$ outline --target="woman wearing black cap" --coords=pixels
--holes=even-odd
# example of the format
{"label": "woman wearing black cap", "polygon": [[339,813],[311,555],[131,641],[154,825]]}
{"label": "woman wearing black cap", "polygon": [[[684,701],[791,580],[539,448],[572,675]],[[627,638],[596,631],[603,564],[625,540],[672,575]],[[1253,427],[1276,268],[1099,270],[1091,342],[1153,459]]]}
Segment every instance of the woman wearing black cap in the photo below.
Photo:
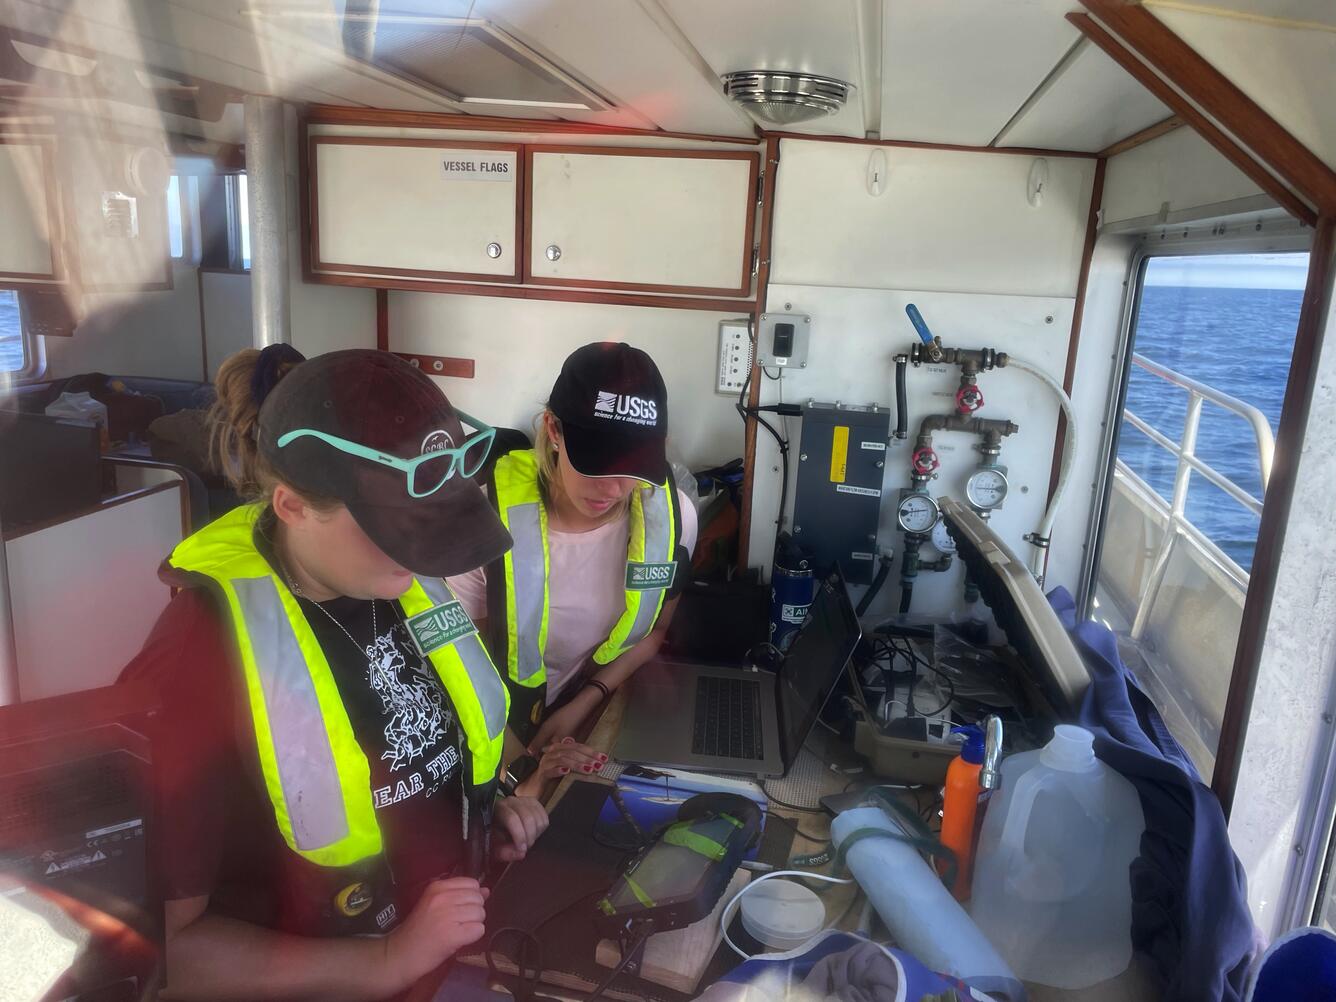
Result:
{"label": "woman wearing black cap", "polygon": [[518,859],[547,824],[538,801],[516,796],[493,806],[508,696],[470,621],[442,579],[496,559],[511,539],[470,479],[487,454],[493,431],[466,417],[471,432],[428,377],[386,352],[334,352],[306,361],[287,345],[234,355],[217,374],[216,445],[238,490],[253,500],[182,541],[164,564],[164,578],[180,588],[125,676],[156,680],[164,703],[155,748],[162,794],[155,855],[166,903],[167,975],[172,998],[377,999],[396,995],[483,933],[487,831],[496,820],[498,859]]}
{"label": "woman wearing black cap", "polygon": [[668,417],[666,386],[651,356],[626,344],[594,343],[576,350],[565,362],[537,425],[535,449],[511,452],[498,459],[489,476],[488,495],[516,543],[502,558],[448,582],[478,624],[511,688],[510,729],[531,751],[523,791],[572,769],[597,770],[604,758],[570,739],[600,703],[658,651],[686,576],[696,535],[695,509],[675,487],[665,453]]}

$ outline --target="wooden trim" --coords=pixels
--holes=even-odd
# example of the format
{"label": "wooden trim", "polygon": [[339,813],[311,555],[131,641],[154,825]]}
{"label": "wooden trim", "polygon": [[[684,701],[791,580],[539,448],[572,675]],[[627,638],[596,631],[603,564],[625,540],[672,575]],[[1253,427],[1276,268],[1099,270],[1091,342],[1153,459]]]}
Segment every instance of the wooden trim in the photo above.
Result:
{"label": "wooden trim", "polygon": [[34,146],[39,148],[42,165],[43,181],[47,215],[48,239],[52,271],[44,273],[0,272],[0,278],[60,283],[66,280],[65,267],[62,252],[62,233],[60,223],[59,189],[56,183],[55,142],[50,136],[24,136],[0,133],[0,145]]}
{"label": "wooden trim", "polygon": [[1090,152],[1023,147],[974,146],[899,140],[891,140],[838,136],[812,135],[781,131],[763,132],[766,138],[849,144],[873,147],[901,148],[953,152],[995,154],[1064,158],[1090,159],[1098,155]]}
{"label": "wooden trim", "polygon": [[1070,12],[1067,17],[1082,33],[1126,70],[1151,93],[1175,112],[1179,117],[1244,174],[1294,216],[1310,226],[1316,224],[1317,214],[1277,178],[1209,119],[1190,101],[1086,14]]}
{"label": "wooden trim", "polygon": [[525,246],[521,281],[529,285],[571,288],[595,288],[621,291],[670,292],[687,295],[718,296],[746,296],[751,290],[751,254],[755,232],[756,186],[760,158],[754,152],[695,150],[664,150],[649,148],[637,148],[543,145],[527,145],[524,149],[525,168],[524,174],[523,226],[530,245],[533,240],[533,156],[538,153],[659,158],[664,159],[742,160],[750,161],[746,193],[747,207],[744,223],[743,250],[739,283],[737,287],[702,287],[655,283],[618,282],[586,279],[536,277],[532,273],[533,246]]}
{"label": "wooden trim", "polygon": [[530,120],[514,118],[324,105],[312,105],[307,110],[306,120],[311,124],[461,130],[486,132],[589,136],[632,137],[750,145],[758,144],[755,136],[743,137],[674,132],[611,126],[562,120]]}
{"label": "wooden trim", "polygon": [[393,354],[432,376],[464,378],[473,379],[475,372],[475,363],[473,359],[469,359],[413,353],[393,352]]}
{"label": "wooden trim", "polygon": [[[330,136],[312,136],[308,138],[310,171],[308,179],[311,207],[310,228],[312,268],[317,272],[384,275],[458,281],[499,282],[517,283],[521,281],[522,227],[518,193],[522,190],[527,163],[523,147],[516,144],[418,139]],[[516,169],[514,207],[515,218],[514,269],[510,274],[451,272],[426,269],[397,268],[351,263],[335,263],[324,261],[321,256],[319,227],[318,148],[323,145],[452,149],[494,150],[515,153]]]}
{"label": "wooden trim", "polygon": [[388,290],[384,288],[377,288],[375,292],[377,349],[383,351],[389,351],[389,323]]}
{"label": "wooden trim", "polygon": [[[751,315],[753,333],[761,314],[766,306],[770,273],[774,207],[780,156],[780,139],[776,136],[768,136],[765,148],[766,167],[761,209],[761,233],[758,257],[757,294]],[[755,477],[757,421],[749,416],[744,422],[744,462],[739,525],[738,566],[739,573],[745,573],[750,561],[750,540]],[[747,404],[755,408],[759,403],[761,376],[759,361],[754,353]]]}
{"label": "wooden trim", "polygon": [[1294,189],[1326,215],[1336,213],[1336,173],[1332,169],[1146,8],[1119,0],[1082,0],[1083,4],[1113,30],[1141,58],[1232,134],[1240,144],[1277,172]]}
{"label": "wooden trim", "polygon": [[1316,363],[1323,339],[1323,327],[1329,307],[1327,292],[1336,253],[1336,216],[1322,216],[1316,227],[1275,446],[1275,459],[1264,501],[1222,722],[1211,785],[1228,818],[1234,795],[1285,535],[1290,516],[1299,461],[1315,387]]}
{"label": "wooden trim", "polygon": [[3,542],[7,543],[31,534],[51,528],[150,496],[170,490],[180,490],[183,522],[183,534],[188,534],[189,519],[188,514],[188,496],[185,491],[185,481],[179,479],[134,490],[103,499],[99,503],[59,517],[16,527],[3,533]]}
{"label": "wooden trim", "polygon": [[328,273],[312,273],[305,278],[310,283],[399,291],[481,296],[547,301],[696,310],[715,312],[751,312],[754,308],[754,300],[621,293],[498,284],[490,285],[403,279],[387,276],[363,276]]}
{"label": "wooden trim", "polygon": [[[1070,399],[1072,394],[1090,273],[1098,231],[1107,160],[1102,158],[1096,162],[1077,287],[1062,387]],[[1056,488],[1065,450],[1066,418],[1060,407],[1057,419],[1052,462],[1045,504],[1050,503]],[[1045,568],[1052,551],[1045,550]]]}
{"label": "wooden trim", "polygon": [[1111,144],[1096,155],[1102,159],[1115,156],[1183,127],[1185,123],[1179,115],[1174,115]]}

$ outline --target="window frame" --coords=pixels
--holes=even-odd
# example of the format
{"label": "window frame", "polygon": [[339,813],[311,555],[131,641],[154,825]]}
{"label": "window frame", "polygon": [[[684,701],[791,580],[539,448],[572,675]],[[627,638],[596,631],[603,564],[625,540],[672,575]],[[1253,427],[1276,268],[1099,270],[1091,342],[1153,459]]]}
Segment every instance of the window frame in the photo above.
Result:
{"label": "window frame", "polygon": [[22,368],[0,372],[0,383],[18,384],[39,381],[45,376],[47,362],[44,339],[32,334],[28,326],[18,294],[23,290],[23,285],[0,285],[0,293],[11,293],[15,295],[20,321],[20,340],[23,347],[25,363]]}
{"label": "window frame", "polygon": [[[246,171],[230,171],[225,177],[228,259],[228,270],[243,273],[250,273],[250,266],[246,263],[243,253],[242,226],[243,226],[242,202],[240,190],[241,178],[245,177]],[[247,214],[246,225],[248,229],[249,223]]]}
{"label": "window frame", "polygon": [[[170,176],[177,181],[177,209],[180,221],[181,251],[180,255],[171,253],[170,227],[171,223],[171,206],[167,206],[168,244],[169,260],[174,263],[190,261],[193,255],[194,236],[191,215],[191,205],[189,195],[190,175],[173,170]],[[164,195],[164,202],[170,201],[170,180]]]}

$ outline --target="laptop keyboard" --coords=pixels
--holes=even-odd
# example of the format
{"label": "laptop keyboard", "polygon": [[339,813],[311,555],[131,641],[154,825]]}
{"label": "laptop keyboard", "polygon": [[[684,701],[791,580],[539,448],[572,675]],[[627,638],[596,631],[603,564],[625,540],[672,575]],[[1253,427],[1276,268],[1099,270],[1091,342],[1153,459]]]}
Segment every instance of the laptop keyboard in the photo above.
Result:
{"label": "laptop keyboard", "polygon": [[759,760],[764,758],[759,684],[753,680],[704,676],[697,679],[696,702],[692,751],[697,754]]}

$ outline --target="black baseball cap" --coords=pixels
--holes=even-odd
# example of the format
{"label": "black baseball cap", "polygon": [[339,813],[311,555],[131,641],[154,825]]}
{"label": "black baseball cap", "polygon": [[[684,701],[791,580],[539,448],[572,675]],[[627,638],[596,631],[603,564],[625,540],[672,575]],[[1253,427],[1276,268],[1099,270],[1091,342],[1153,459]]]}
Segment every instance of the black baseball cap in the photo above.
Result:
{"label": "black baseball cap", "polygon": [[[350,441],[387,456],[408,460],[442,449],[460,447],[469,437],[449,400],[425,373],[388,352],[354,348],[320,355],[297,364],[265,397],[259,413],[258,449],[279,475],[293,487],[343,502],[361,529],[392,559],[417,576],[440,577],[459,574],[490,563],[511,548],[511,538],[476,483],[457,472],[435,491],[420,497],[411,496],[406,472],[344,451],[314,436],[300,436],[280,448],[277,441],[288,432],[309,429]],[[484,441],[472,448],[482,451],[489,443]]]}
{"label": "black baseball cap", "polygon": [[567,454],[576,471],[588,477],[632,477],[653,485],[662,484],[667,476],[666,442],[668,417],[666,386],[656,365],[646,352],[623,343],[599,342],[580,347],[567,358],[551,392],[548,407],[561,422]]}

